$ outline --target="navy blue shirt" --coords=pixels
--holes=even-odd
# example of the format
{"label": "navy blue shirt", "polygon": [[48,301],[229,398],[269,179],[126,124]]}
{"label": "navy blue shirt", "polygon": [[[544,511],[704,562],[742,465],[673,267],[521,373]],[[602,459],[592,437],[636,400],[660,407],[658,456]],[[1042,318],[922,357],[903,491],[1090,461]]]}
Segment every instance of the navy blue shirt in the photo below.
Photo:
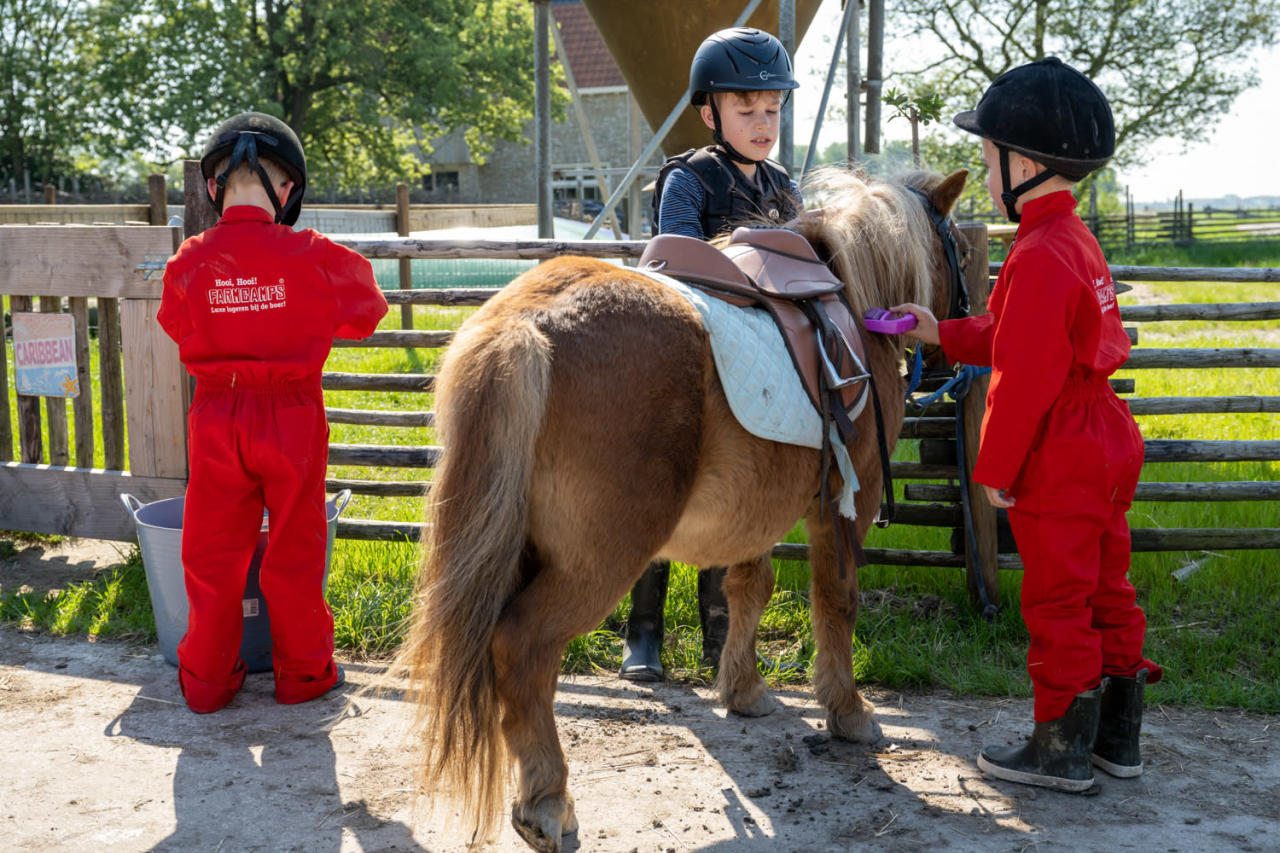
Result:
{"label": "navy blue shirt", "polygon": [[[668,174],[663,185],[659,211],[660,233],[681,235],[703,240],[709,239],[702,226],[702,211],[706,192],[698,178],[683,168],[676,168]],[[790,180],[790,186],[799,208],[804,205],[796,180]]]}

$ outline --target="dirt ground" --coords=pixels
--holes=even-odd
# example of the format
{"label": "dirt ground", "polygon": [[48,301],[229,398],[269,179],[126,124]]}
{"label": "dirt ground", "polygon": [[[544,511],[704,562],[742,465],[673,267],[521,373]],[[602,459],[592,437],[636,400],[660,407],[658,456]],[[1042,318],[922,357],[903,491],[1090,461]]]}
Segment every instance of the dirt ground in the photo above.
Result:
{"label": "dirt ground", "polygon": [[[555,709],[582,827],[564,840],[565,851],[922,851],[1280,851],[1280,717],[1150,706],[1144,728],[1145,775],[1133,781],[1100,776],[1089,796],[1062,794],[982,779],[972,760],[983,743],[1015,743],[1029,730],[1030,702],[869,690],[885,735],[871,747],[830,741],[823,730],[821,713],[806,688],[781,689],[782,710],[762,719],[727,716],[707,688],[676,684],[640,686],[609,677],[561,678]],[[461,851],[466,842],[451,810],[415,808],[405,727],[409,712],[397,694],[347,699],[382,676],[381,666],[347,661],[348,685],[337,695],[299,706],[279,706],[272,700],[269,674],[251,675],[234,703],[219,713],[200,717],[185,710],[173,670],[153,647],[39,636],[0,626],[0,736],[5,743],[0,775],[0,836],[7,851]],[[496,850],[526,850],[505,821]]]}

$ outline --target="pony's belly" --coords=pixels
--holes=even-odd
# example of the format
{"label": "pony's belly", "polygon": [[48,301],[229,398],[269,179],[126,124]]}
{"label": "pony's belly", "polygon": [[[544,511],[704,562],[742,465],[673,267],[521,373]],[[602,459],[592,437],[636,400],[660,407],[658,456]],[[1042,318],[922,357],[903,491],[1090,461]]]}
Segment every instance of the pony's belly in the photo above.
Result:
{"label": "pony's belly", "polygon": [[791,530],[804,513],[812,498],[804,490],[788,486],[770,489],[758,488],[727,502],[725,495],[734,493],[714,490],[701,501],[696,493],[657,556],[704,567],[732,565],[753,560],[769,552],[778,541]]}
{"label": "pony's belly", "polygon": [[775,543],[789,530],[791,526],[776,536],[762,535],[746,538],[739,536],[723,534],[719,531],[709,530],[677,529],[656,555],[659,559],[673,560],[702,567],[728,566],[751,561],[770,551]]}

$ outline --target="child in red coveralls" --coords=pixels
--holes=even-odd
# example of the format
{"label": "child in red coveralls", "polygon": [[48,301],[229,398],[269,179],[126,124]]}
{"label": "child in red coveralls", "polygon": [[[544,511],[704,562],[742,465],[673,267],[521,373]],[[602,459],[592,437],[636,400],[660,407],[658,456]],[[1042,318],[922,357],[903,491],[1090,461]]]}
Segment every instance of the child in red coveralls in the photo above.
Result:
{"label": "child in red coveralls", "polygon": [[1143,441],[1132,415],[1111,389],[1107,378],[1128,359],[1129,343],[1121,324],[1109,267],[1094,237],[1076,214],[1072,185],[1105,164],[1114,151],[1114,124],[1106,97],[1087,77],[1052,57],[1013,69],[993,82],[975,109],[955,116],[956,125],[981,137],[991,197],[1019,230],[989,299],[987,315],[937,322],[927,309],[909,303],[893,308],[919,318],[912,336],[942,347],[949,360],[993,367],[974,478],[994,506],[1006,508],[1024,567],[1020,605],[1030,636],[1028,669],[1034,688],[1034,733],[1023,747],[984,747],[977,761],[980,769],[997,778],[1071,791],[1086,791],[1093,783],[1092,764],[1123,778],[1143,771],[1138,741],[1145,683],[1159,681],[1163,670],[1142,655],[1145,619],[1129,580],[1130,538],[1126,519],[1142,466]]}
{"label": "child in red coveralls", "polygon": [[178,648],[180,686],[191,711],[208,714],[228,704],[243,683],[246,667],[240,659],[243,590],[265,507],[269,514],[269,539],[260,570],[261,588],[270,611],[276,700],[288,704],[310,701],[341,683],[342,675],[333,658],[333,619],[323,595],[327,537],[324,485],[329,435],[321,387],[321,370],[335,336],[357,339],[369,336],[388,308],[366,259],[310,230],[294,232],[306,184],[306,161],[298,138],[285,123],[268,115],[245,112],[217,128],[200,163],[214,207],[223,215],[214,227],[185,241],[166,267],[159,323],[178,344],[181,361],[197,382],[188,422],[189,476],[184,513],[182,556],[189,604],[188,629]]}

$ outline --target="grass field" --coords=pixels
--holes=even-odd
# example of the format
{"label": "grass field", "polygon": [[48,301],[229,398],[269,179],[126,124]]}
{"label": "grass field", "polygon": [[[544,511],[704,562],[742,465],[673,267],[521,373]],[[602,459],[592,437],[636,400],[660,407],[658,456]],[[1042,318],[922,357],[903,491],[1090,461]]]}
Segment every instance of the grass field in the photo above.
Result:
{"label": "grass field", "polygon": [[[1167,668],[1166,680],[1151,691],[1153,701],[1280,712],[1280,656],[1274,627],[1280,623],[1280,577],[1274,550],[1135,554],[1131,576],[1148,616],[1147,653]],[[1024,661],[1027,638],[1018,610],[1019,573],[1001,572],[998,617],[985,622],[969,602],[960,570],[870,566],[862,570],[863,605],[855,638],[854,667],[860,680],[896,688],[944,687],[966,694],[1029,696]],[[339,646],[356,654],[382,656],[399,644],[419,554],[415,545],[340,541],[335,549],[329,588]],[[152,630],[143,570],[137,557],[131,563],[44,601],[0,589],[0,618],[57,632],[143,636]],[[806,663],[812,656],[806,564],[777,561],[777,590],[761,624],[760,645],[766,658]],[[1280,527],[1280,502],[1156,503],[1136,503],[1129,517],[1134,527]],[[1280,386],[1276,370],[1128,370],[1137,383],[1137,396],[1275,394]],[[1140,347],[1280,347],[1280,320],[1260,323],[1153,323],[1140,325]],[[677,678],[703,680],[712,674],[697,665],[699,648],[694,569],[676,565],[667,606],[668,637],[664,661]],[[1280,439],[1280,415],[1154,415],[1138,419],[1146,438]],[[1280,266],[1280,242],[1142,250],[1110,257],[1113,263],[1167,266]],[[1279,301],[1278,285],[1142,284],[1121,303]],[[617,670],[628,602],[624,600],[598,630],[573,642],[566,656],[566,670]],[[1150,464],[1142,475],[1149,481],[1234,480],[1280,481],[1280,463]],[[327,369],[356,372],[434,372],[438,351],[337,349]],[[433,430],[334,425],[331,438],[336,443],[435,444]],[[420,410],[432,408],[430,394],[331,392],[327,401],[331,407]],[[948,531],[899,525],[870,533],[870,547],[947,549]],[[348,517],[421,521],[421,500],[356,497],[347,511]],[[456,328],[471,310],[417,308],[415,328]],[[417,479],[429,472],[340,468],[330,475],[366,479]],[[916,442],[903,441],[894,457],[915,459]],[[392,311],[383,328],[398,327],[399,311]],[[799,529],[787,539],[803,542]]]}

